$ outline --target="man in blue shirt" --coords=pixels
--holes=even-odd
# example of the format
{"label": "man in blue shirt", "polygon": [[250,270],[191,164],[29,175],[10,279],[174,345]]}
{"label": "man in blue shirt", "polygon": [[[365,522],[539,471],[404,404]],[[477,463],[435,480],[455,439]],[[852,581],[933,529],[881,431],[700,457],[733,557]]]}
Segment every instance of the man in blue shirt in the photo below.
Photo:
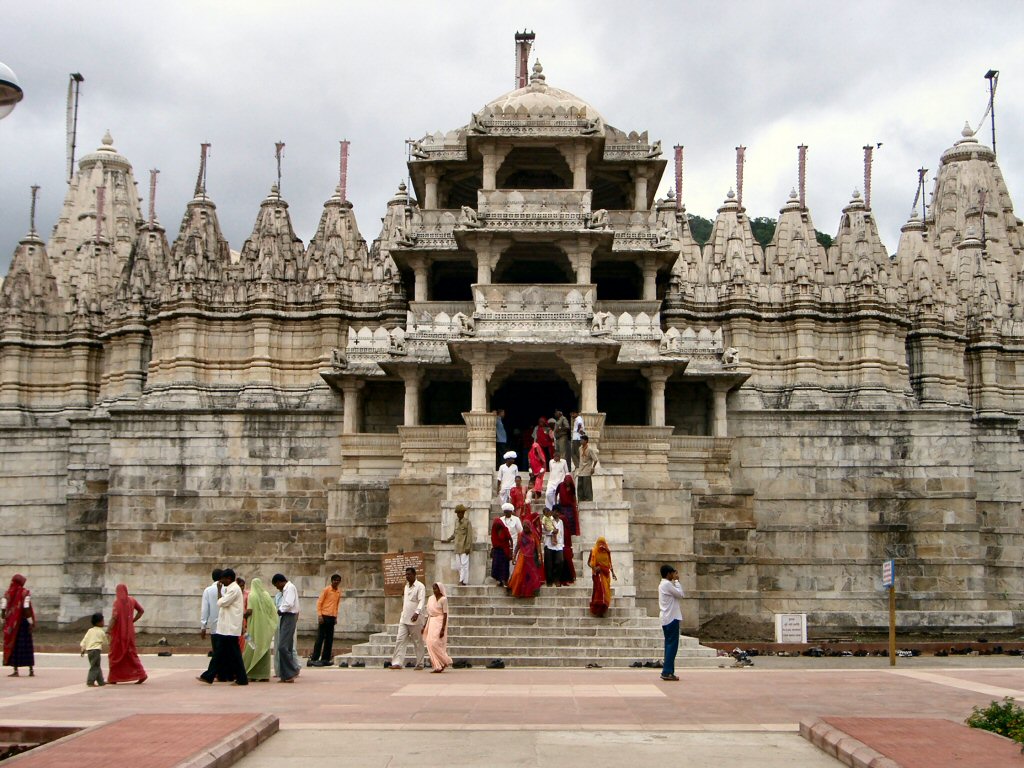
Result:
{"label": "man in blue shirt", "polygon": [[500,468],[504,460],[503,457],[507,449],[508,442],[507,435],[503,421],[505,413],[504,409],[496,409],[496,468]]}

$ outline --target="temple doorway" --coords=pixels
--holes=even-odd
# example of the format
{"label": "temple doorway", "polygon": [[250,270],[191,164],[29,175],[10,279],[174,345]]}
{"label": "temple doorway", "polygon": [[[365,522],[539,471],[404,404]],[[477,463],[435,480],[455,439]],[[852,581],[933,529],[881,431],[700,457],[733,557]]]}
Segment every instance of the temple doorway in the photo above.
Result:
{"label": "temple doorway", "polygon": [[541,416],[551,417],[556,408],[561,409],[567,419],[572,410],[576,408],[577,396],[568,383],[552,371],[516,369],[506,378],[491,397],[491,410],[505,409],[504,422],[511,449],[517,451],[519,467],[524,467],[526,456],[532,442],[532,431]]}

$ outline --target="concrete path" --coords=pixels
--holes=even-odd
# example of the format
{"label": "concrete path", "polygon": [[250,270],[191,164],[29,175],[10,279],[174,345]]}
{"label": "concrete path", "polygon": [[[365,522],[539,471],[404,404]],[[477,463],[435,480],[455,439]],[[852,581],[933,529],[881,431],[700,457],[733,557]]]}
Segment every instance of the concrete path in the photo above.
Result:
{"label": "concrete path", "polygon": [[[836,766],[840,764],[798,736],[801,719],[826,717],[935,718],[961,723],[974,707],[1008,695],[1024,701],[1024,664],[1016,657],[903,658],[893,670],[885,659],[758,659],[752,669],[681,670],[681,683],[663,683],[655,670],[558,669],[452,670],[442,674],[415,671],[304,669],[295,684],[254,683],[245,688],[227,685],[204,686],[193,679],[205,665],[205,657],[143,658],[151,678],[143,685],[85,687],[86,663],[76,655],[40,655],[36,678],[0,678],[0,717],[6,724],[96,724],[131,714],[208,713],[211,717],[236,712],[264,712],[279,716],[282,730],[238,764],[251,767],[273,759],[275,765],[302,755],[344,755],[347,765],[472,765],[486,752],[488,765],[592,765],[606,753],[658,757],[674,754],[678,765],[781,766]],[[458,764],[459,749],[474,758]]]}

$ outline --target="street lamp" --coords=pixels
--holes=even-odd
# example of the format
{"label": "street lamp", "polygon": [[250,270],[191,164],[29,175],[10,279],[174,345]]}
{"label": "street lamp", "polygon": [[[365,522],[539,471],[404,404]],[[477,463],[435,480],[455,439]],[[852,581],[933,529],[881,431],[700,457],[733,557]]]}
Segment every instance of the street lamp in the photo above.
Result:
{"label": "street lamp", "polygon": [[2,119],[12,112],[16,104],[22,100],[24,93],[18,82],[16,75],[9,67],[0,62],[0,119]]}

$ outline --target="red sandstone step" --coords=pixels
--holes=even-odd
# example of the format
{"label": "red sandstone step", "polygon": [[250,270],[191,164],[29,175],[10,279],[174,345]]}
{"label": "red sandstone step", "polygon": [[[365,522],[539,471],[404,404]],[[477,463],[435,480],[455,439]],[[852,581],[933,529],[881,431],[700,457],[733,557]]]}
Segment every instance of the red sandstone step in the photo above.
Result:
{"label": "red sandstone step", "polygon": [[20,768],[109,768],[113,765],[127,765],[136,768],[222,768],[232,764],[277,732],[279,725],[278,718],[268,714],[211,712],[198,715],[182,714],[134,715],[90,728],[34,749],[7,762]]}

